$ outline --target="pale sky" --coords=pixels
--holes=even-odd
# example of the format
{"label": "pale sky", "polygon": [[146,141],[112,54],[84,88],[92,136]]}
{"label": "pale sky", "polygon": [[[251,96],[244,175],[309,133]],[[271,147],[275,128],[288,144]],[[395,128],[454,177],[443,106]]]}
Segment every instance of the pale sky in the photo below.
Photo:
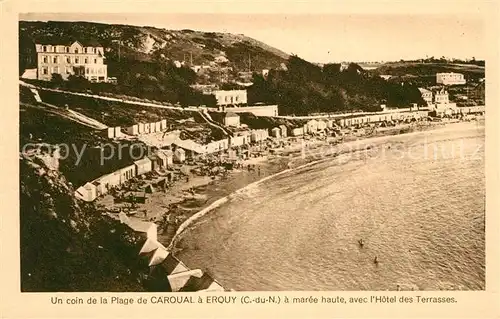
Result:
{"label": "pale sky", "polygon": [[20,15],[20,20],[87,21],[115,24],[127,24],[172,29],[191,29],[199,31],[241,33],[264,42],[285,52],[295,54],[309,61],[323,63],[345,61],[390,61],[402,59],[423,58],[427,56],[463,58],[485,59],[485,48],[484,22],[478,15],[454,14],[456,15],[430,14],[407,15],[399,14],[372,15],[360,14],[243,14],[233,13],[219,14],[215,13],[193,14],[180,13],[174,14],[157,13],[151,14],[70,13],[38,13]]}

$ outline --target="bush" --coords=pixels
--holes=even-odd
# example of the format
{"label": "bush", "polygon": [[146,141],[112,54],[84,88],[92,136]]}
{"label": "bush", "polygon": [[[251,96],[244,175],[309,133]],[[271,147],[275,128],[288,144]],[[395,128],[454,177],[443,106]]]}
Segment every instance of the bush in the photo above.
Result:
{"label": "bush", "polygon": [[79,91],[85,91],[89,89],[90,89],[90,84],[91,84],[86,78],[79,76],[74,75],[70,75],[66,84],[67,84],[67,88]]}
{"label": "bush", "polygon": [[62,86],[64,84],[64,80],[61,75],[57,73],[53,73],[51,76],[51,82],[55,84],[57,86]]}

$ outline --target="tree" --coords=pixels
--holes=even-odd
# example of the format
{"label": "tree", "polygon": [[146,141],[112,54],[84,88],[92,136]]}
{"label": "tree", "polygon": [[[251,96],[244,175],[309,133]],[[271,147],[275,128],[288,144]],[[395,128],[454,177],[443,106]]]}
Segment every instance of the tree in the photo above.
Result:
{"label": "tree", "polygon": [[71,75],[68,77],[68,81],[67,83],[68,87],[77,90],[86,90],[90,88],[90,83],[86,78],[79,76]]}
{"label": "tree", "polygon": [[51,82],[55,84],[57,86],[62,86],[64,84],[64,80],[60,74],[58,73],[52,73],[51,76]]}

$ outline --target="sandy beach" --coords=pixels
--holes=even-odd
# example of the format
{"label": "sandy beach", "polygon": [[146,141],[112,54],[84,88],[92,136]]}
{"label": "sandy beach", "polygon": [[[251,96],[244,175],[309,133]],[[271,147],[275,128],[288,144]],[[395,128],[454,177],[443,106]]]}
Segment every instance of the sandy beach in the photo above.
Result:
{"label": "sandy beach", "polygon": [[[290,137],[281,139],[282,146],[262,151],[257,145],[251,149],[256,155],[240,161],[237,167],[215,176],[198,176],[191,171],[198,166],[183,165],[182,171],[186,171],[186,166],[190,172],[187,176],[181,177],[175,181],[165,190],[158,189],[149,194],[146,203],[137,203],[134,208],[135,213],[128,216],[132,221],[146,221],[155,222],[159,226],[158,239],[166,246],[171,245],[178,229],[188,219],[217,201],[248,185],[288,169],[323,160],[346,153],[389,144],[398,136],[413,134],[429,130],[443,129],[451,125],[461,125],[456,121],[448,120],[441,122],[424,122],[408,124],[399,124],[394,127],[380,128],[373,130],[368,134],[362,130],[339,137]],[[98,204],[102,205],[109,210],[117,211],[125,206],[121,203],[116,204],[112,195],[107,195],[98,200]],[[117,213],[109,213],[116,218]],[[177,249],[183,248],[173,246]]]}

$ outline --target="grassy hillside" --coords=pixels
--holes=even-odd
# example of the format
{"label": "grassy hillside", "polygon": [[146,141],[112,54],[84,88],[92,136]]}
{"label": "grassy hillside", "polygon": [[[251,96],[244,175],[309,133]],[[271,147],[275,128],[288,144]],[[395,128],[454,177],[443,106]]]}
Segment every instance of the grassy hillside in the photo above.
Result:
{"label": "grassy hillside", "polygon": [[43,101],[58,106],[63,107],[67,105],[72,109],[97,120],[109,126],[120,126],[124,128],[134,124],[156,122],[166,118],[169,130],[180,130],[190,136],[185,138],[194,139],[201,143],[206,143],[223,137],[221,132],[208,124],[196,111],[186,111],[137,105],[127,103],[103,100],[94,98],[44,90],[40,90],[40,95]]}
{"label": "grassy hillside", "polygon": [[[157,63],[168,60],[177,60],[190,62],[192,57],[193,64],[206,64],[214,60],[218,56],[224,55],[229,60],[228,64],[238,70],[246,70],[248,66],[248,59],[250,54],[252,67],[256,70],[277,67],[288,58],[287,54],[256,40],[243,35],[237,34],[205,32],[189,30],[169,30],[150,27],[145,27],[122,25],[114,25],[86,22],[35,22],[19,21],[20,33],[25,34],[34,39],[60,38],[69,39],[96,40],[106,48],[107,63],[111,65],[119,60],[118,54],[120,50],[120,59]],[[120,40],[122,45],[118,46]]]}

